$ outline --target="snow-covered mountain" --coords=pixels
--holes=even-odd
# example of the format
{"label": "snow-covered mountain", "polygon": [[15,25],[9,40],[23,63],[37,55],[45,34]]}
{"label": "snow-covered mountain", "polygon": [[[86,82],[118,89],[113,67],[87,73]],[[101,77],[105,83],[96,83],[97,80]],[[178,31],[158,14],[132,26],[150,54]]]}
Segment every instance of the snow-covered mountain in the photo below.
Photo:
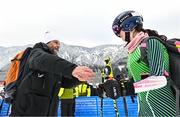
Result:
{"label": "snow-covered mountain", "polygon": [[124,47],[123,45],[104,45],[98,46],[91,48],[82,47],[78,46],[70,46],[63,44],[61,48],[60,49],[59,56],[69,61],[77,64],[80,65],[95,66],[93,65],[103,66],[104,64],[104,58],[108,56],[112,59],[112,63],[114,64],[120,62],[122,62],[127,56],[127,51]]}
{"label": "snow-covered mountain", "polygon": [[[127,57],[127,52],[123,45],[104,45],[98,46],[91,48],[84,47],[78,46],[72,46],[62,43],[60,48],[60,52],[57,54],[61,57],[71,62],[75,63],[79,65],[86,65],[90,66],[95,65],[103,65],[104,63],[104,58],[108,56],[111,57],[112,61],[112,63],[116,63]],[[0,47],[0,69],[7,65],[14,56],[19,52],[29,46],[33,46],[31,45],[25,45],[27,46],[22,46],[4,47]]]}
{"label": "snow-covered mountain", "polygon": [[[113,65],[117,65],[121,63],[121,62],[125,62],[125,61],[127,57],[127,51],[124,47],[124,45],[102,45],[91,48],[83,47],[79,46],[75,46],[67,45],[63,43],[61,43],[60,52],[57,54],[61,57],[69,61],[79,65],[85,65],[90,67],[99,66],[104,66],[104,58],[109,56],[111,58],[112,62]],[[6,74],[4,73],[7,71],[10,61],[17,53],[18,52],[24,49],[29,46],[33,47],[31,46],[33,45],[25,45],[27,46],[22,46],[4,47],[0,47],[0,69],[1,75],[0,77],[2,77],[2,73]]]}
{"label": "snow-covered mountain", "polygon": [[33,46],[31,45],[28,45],[24,46],[20,46],[6,47],[0,47],[0,69],[9,63],[10,63],[11,59],[13,59],[14,56],[19,52],[29,46]]}

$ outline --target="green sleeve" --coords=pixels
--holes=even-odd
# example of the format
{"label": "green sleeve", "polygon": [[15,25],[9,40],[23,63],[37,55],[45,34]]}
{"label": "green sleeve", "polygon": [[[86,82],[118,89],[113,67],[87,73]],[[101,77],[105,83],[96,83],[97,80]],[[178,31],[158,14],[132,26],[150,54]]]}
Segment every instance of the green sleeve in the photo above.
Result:
{"label": "green sleeve", "polygon": [[164,45],[159,41],[155,39],[149,39],[147,42],[147,56],[149,64],[150,70],[150,74],[153,75],[160,76],[164,74],[165,67],[164,64],[163,51],[163,47]]}

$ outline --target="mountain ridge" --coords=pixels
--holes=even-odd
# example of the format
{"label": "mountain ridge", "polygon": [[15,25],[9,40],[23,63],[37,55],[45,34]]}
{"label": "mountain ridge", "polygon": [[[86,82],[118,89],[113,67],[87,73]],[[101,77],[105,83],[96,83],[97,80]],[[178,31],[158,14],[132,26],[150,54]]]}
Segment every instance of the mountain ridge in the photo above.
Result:
{"label": "mountain ridge", "polygon": [[[104,60],[106,57],[110,57],[113,65],[118,65],[125,62],[127,58],[127,51],[124,47],[124,45],[111,44],[101,45],[94,47],[89,48],[89,47],[78,46],[63,44],[65,43],[61,43],[60,50],[58,54],[60,57],[78,65],[83,65],[88,66],[92,68],[102,68],[105,64],[104,65]],[[16,54],[22,50],[23,50],[28,47],[32,47],[34,45],[26,45],[24,46],[3,47],[0,47],[0,77],[2,77],[4,78],[5,73],[6,73],[9,66],[9,64],[11,60]],[[3,77],[2,75],[3,73]]]}

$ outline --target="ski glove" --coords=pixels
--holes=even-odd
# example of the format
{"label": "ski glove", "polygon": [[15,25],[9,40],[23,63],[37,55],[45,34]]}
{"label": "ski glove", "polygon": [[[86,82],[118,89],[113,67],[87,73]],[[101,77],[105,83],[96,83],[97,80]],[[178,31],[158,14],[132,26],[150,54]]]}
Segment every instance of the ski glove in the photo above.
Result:
{"label": "ski glove", "polygon": [[121,96],[130,96],[135,95],[135,91],[134,87],[133,82],[132,80],[123,80],[125,81],[121,81],[120,80],[119,85],[121,88],[120,87],[120,92]]}

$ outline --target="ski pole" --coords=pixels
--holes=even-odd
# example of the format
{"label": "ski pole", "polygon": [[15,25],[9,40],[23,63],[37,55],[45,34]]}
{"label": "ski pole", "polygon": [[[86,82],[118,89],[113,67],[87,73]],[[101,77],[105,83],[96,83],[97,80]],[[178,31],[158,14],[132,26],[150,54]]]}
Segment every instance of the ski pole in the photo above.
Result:
{"label": "ski pole", "polygon": [[119,117],[118,107],[117,104],[117,100],[115,99],[113,99],[114,104],[114,108],[116,115],[116,117]]}
{"label": "ski pole", "polygon": [[[101,106],[100,111],[100,117],[103,117],[103,102],[104,90],[101,97],[101,104],[100,108]],[[101,71],[102,83],[104,83],[105,75],[103,70]]]}
{"label": "ski pole", "polygon": [[125,113],[126,117],[128,117],[128,111],[126,99],[126,92],[124,84],[124,82],[121,82],[121,83],[123,90],[123,97],[124,105]]}

